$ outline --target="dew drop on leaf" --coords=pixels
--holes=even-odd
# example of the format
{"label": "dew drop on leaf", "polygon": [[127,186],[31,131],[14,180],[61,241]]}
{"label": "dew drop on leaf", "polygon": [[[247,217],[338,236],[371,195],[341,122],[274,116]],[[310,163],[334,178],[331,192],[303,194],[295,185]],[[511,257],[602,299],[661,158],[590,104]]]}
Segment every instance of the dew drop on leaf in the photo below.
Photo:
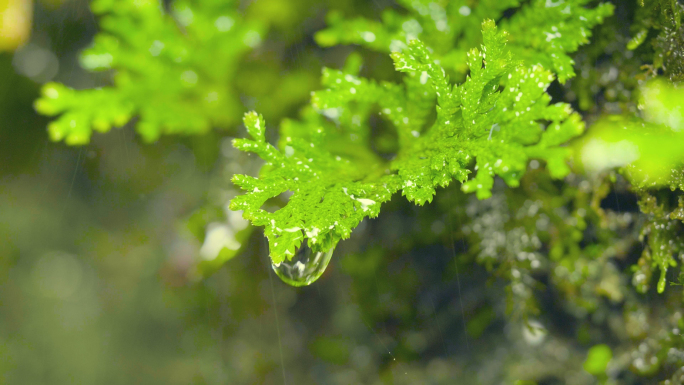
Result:
{"label": "dew drop on leaf", "polygon": [[272,264],[273,269],[283,282],[295,287],[308,286],[317,280],[323,274],[331,259],[334,249],[324,252],[314,252],[307,246],[302,246],[292,259],[276,264]]}

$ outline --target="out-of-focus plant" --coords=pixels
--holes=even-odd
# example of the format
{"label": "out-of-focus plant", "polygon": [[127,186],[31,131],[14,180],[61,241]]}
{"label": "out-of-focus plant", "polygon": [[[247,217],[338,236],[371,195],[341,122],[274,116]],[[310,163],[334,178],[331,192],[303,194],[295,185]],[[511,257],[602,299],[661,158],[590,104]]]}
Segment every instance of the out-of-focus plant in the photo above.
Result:
{"label": "out-of-focus plant", "polygon": [[608,116],[594,124],[590,133],[582,139],[579,149],[581,163],[589,173],[597,173],[620,166],[640,196],[641,211],[648,215],[649,220],[642,229],[642,238],[648,238],[648,247],[638,265],[634,279],[640,291],[647,292],[653,268],[661,270],[657,286],[658,293],[664,291],[668,269],[677,265],[677,261],[684,250],[678,235],[681,231],[683,197],[672,203],[659,201],[651,191],[664,187],[674,190],[684,190],[684,156],[680,150],[684,145],[684,109],[684,90],[666,83],[663,79],[655,79],[642,86],[640,106],[642,113],[640,117],[620,115]]}
{"label": "out-of-focus plant", "polygon": [[641,116],[625,115],[611,115],[595,123],[590,133],[582,140],[580,152],[581,163],[588,173],[596,173],[616,167],[627,167],[626,171],[632,183],[640,189],[662,187],[681,188],[678,170],[684,160],[681,150],[684,140],[684,107],[684,90],[668,84],[663,79],[657,79],[642,85],[640,107],[642,111]]}
{"label": "out-of-focus plant", "polygon": [[91,4],[93,12],[101,17],[100,24],[102,32],[96,36],[93,45],[81,55],[81,66],[92,71],[112,71],[114,85],[95,89],[75,90],[58,83],[50,83],[44,86],[41,98],[36,101],[36,108],[40,113],[53,116],[61,115],[47,127],[53,140],[64,140],[69,144],[83,144],[89,141],[93,131],[106,132],[113,127],[120,127],[134,118],[137,131],[147,141],[153,141],[163,134],[202,134],[214,127],[228,128],[238,120],[242,110],[234,85],[237,66],[242,56],[261,42],[264,31],[263,22],[243,17],[234,1],[199,0],[195,1],[174,1],[167,10],[163,4],[156,0],[133,1],[98,0]]}
{"label": "out-of-focus plant", "polygon": [[508,46],[516,60],[523,60],[529,64],[540,64],[557,74],[559,80],[563,82],[574,76],[573,62],[570,56],[581,45],[588,43],[592,28],[612,13],[613,7],[611,3],[603,3],[594,8],[586,8],[588,0],[577,0],[554,2],[543,0],[535,0],[520,8],[521,2],[517,0],[491,1],[423,1],[401,0],[400,4],[408,10],[408,14],[389,9],[382,14],[382,23],[363,18],[346,19],[335,13],[329,16],[330,27],[316,34],[317,41],[324,46],[343,44],[357,44],[381,52],[398,52],[405,49],[410,40],[419,39],[432,49],[433,58],[445,69],[462,75],[468,71],[467,58],[468,51],[482,42],[478,32],[479,24],[487,19],[500,20],[506,11],[515,11],[512,17],[501,19],[500,27],[510,33]]}
{"label": "out-of-focus plant", "polygon": [[684,43],[684,38],[680,30],[682,14],[684,13],[684,5],[677,1],[667,0],[654,0],[650,1],[640,0],[639,4],[641,8],[637,11],[635,21],[631,28],[633,36],[626,46],[630,50],[635,50],[647,41],[651,44],[654,52],[653,63],[647,67],[652,71],[662,70],[671,80],[676,81],[684,80],[684,51],[682,47]]}

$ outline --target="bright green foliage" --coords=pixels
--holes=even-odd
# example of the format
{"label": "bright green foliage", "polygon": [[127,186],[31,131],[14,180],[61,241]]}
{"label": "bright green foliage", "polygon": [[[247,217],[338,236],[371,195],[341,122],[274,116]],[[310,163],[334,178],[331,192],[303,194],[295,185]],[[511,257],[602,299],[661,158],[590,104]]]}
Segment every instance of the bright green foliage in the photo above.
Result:
{"label": "bright green foliage", "polygon": [[646,119],[650,122],[668,127],[673,131],[677,133],[684,131],[684,88],[680,87],[675,87],[667,83],[662,78],[648,83],[642,87],[642,96],[641,101],[643,106]]}
{"label": "bright green foliage", "polygon": [[[400,52],[407,48],[409,41],[419,39],[432,49],[434,57],[445,69],[464,74],[468,70],[465,66],[467,51],[480,42],[480,35],[475,32],[482,21],[488,19],[499,20],[505,11],[520,6],[519,0],[479,1],[475,4],[471,1],[420,1],[402,0],[401,4],[410,11],[408,15],[392,10],[384,11],[382,23],[362,18],[347,20],[336,14],[329,15],[331,27],[317,34],[317,41],[324,46],[340,44],[357,44],[382,52]],[[612,14],[613,5],[603,3],[592,9],[584,8],[589,0],[534,0],[520,8],[513,16],[501,22],[501,27],[511,33],[510,48],[517,58],[523,59],[530,64],[541,64],[557,73],[561,83],[575,75],[572,67],[574,63],[568,54],[576,51],[579,46],[587,43],[593,27]]]}
{"label": "bright green foliage", "polygon": [[163,134],[203,134],[213,127],[226,127],[236,122],[242,110],[232,85],[237,64],[242,55],[260,42],[262,32],[259,24],[243,19],[233,1],[205,0],[176,0],[168,13],[157,0],[127,1],[98,0],[92,3],[93,12],[101,16],[100,25],[103,31],[95,37],[94,44],[81,55],[81,66],[92,71],[113,71],[113,86],[91,90],[74,90],[53,82],[43,87],[43,97],[36,102],[36,108],[40,113],[52,116],[61,115],[48,127],[52,140],[64,140],[69,144],[83,144],[88,142],[93,131],[106,132],[138,116],[136,128],[145,141],[153,141]]}
{"label": "bright green foliage", "polygon": [[[480,199],[490,197],[495,175],[499,176],[511,186],[517,186],[530,158],[545,160],[553,177],[562,177],[570,171],[564,162],[570,150],[559,146],[583,131],[580,117],[564,104],[550,104],[551,98],[545,91],[554,77],[539,65],[527,66],[514,61],[506,46],[506,32],[498,32],[493,20],[482,23],[483,39],[482,50],[472,49],[468,55],[469,76],[462,85],[452,85],[442,68],[432,59],[428,49],[420,41],[412,41],[405,52],[391,54],[397,70],[406,73],[404,84],[378,83],[338,71],[324,70],[323,82],[328,88],[313,95],[313,105],[333,122],[309,112],[304,122],[286,122],[281,131],[280,151],[265,141],[265,123],[256,113],[249,113],[244,120],[252,140],[236,140],[237,149],[256,153],[267,162],[260,179],[239,175],[233,181],[248,193],[231,201],[231,210],[244,210],[244,215],[256,225],[265,226],[271,249],[271,256],[276,264],[292,256],[304,238],[309,238],[309,246],[318,250],[328,250],[350,235],[352,229],[364,218],[377,216],[381,204],[398,191],[419,205],[432,201],[437,186],[445,187],[454,179],[461,181],[464,192],[475,192]],[[377,104],[381,115],[396,129],[398,140],[396,155],[389,163],[374,155],[371,145],[370,127],[366,120]],[[292,194],[287,205],[273,214],[260,209],[266,201],[289,190]],[[433,123],[427,125],[429,113],[436,105],[437,113]],[[468,181],[468,176],[474,169],[476,176]]]}
{"label": "bright green foliage", "polygon": [[521,8],[513,17],[502,23],[502,27],[511,33],[511,48],[514,53],[524,57],[527,62],[541,64],[545,67],[551,69],[557,74],[561,84],[576,75],[573,68],[574,62],[568,54],[576,51],[580,46],[588,43],[591,35],[591,29],[613,13],[613,4],[603,3],[593,9],[588,9],[584,7],[590,0],[563,1],[537,0],[531,2],[529,6]]}
{"label": "bright green foliage", "polygon": [[499,19],[505,10],[519,5],[519,0],[481,1],[472,9],[469,1],[416,1],[405,0],[398,2],[410,11],[408,15],[389,9],[382,14],[382,23],[364,18],[344,19],[340,14],[331,14],[328,21],[331,27],[319,32],[316,36],[318,43],[323,46],[331,46],[341,44],[358,44],[380,52],[399,52],[406,48],[411,40],[419,39],[434,50],[433,55],[445,69],[454,70],[462,74],[466,69],[465,62],[467,51],[481,42],[480,25],[486,19]]}
{"label": "bright green foliage", "polygon": [[[267,172],[259,179],[243,175],[234,175],[233,182],[248,193],[232,200],[230,206],[231,210],[244,210],[244,217],[257,226],[265,226],[265,235],[269,238],[271,257],[276,264],[292,257],[306,235],[309,240],[309,245],[316,250],[328,250],[334,247],[339,239],[349,237],[352,230],[366,216],[374,217],[379,214],[380,203],[387,201],[396,189],[396,184],[372,183],[364,181],[372,167],[367,167],[335,155],[321,146],[326,132],[320,127],[306,140],[296,137],[287,137],[285,147],[280,151],[267,142],[264,137],[265,125],[263,118],[254,113],[248,113],[243,120],[252,139],[237,139],[234,146],[240,150],[254,152],[266,161]],[[288,191],[293,192],[287,205],[273,214],[260,208],[268,199]]]}
{"label": "bright green foliage", "polygon": [[[540,66],[514,65],[510,54],[505,48],[505,33],[498,33],[492,21],[483,23],[484,44],[482,53],[475,49],[468,53],[469,76],[462,86],[450,89],[447,77],[431,61],[424,46],[419,43],[412,43],[408,54],[393,54],[397,70],[417,76],[427,73],[437,95],[439,107],[435,124],[428,132],[398,157],[393,166],[402,177],[407,197],[420,204],[431,200],[436,185],[447,186],[452,177],[464,182],[468,173],[466,166],[471,158],[476,158],[476,176],[462,186],[465,192],[476,192],[481,200],[489,196],[495,174],[501,177],[510,185],[516,186],[526,167],[528,158],[532,157],[547,160],[552,176],[561,177],[570,172],[564,162],[568,150],[556,147],[582,132],[583,125],[577,115],[572,115],[569,106],[564,104],[549,105],[551,97],[544,92],[554,77]],[[539,121],[551,121],[545,131]]]}
{"label": "bright green foliage", "polygon": [[590,133],[580,144],[581,162],[587,170],[595,173],[613,167],[626,167],[626,171],[632,183],[640,189],[669,186],[673,189],[678,188],[681,182],[681,166],[684,161],[681,150],[684,145],[684,121],[682,117],[682,105],[684,105],[684,90],[665,83],[660,78],[642,85],[640,106],[643,111],[642,117],[628,116],[609,116],[594,124]]}
{"label": "bright green foliage", "polygon": [[134,104],[122,98],[121,94],[112,88],[104,88],[78,91],[58,83],[50,83],[42,89],[42,98],[37,100],[35,106],[40,113],[51,115],[63,114],[59,119],[49,124],[48,129],[51,139],[55,141],[64,140],[67,144],[75,145],[88,143],[93,130],[100,132],[107,132],[113,127],[120,127],[127,123],[131,118],[135,110]]}
{"label": "bright green foliage", "polygon": [[581,163],[588,172],[592,174],[618,167],[622,167],[632,183],[638,188],[656,188],[666,186],[677,186],[677,171],[683,159],[681,149],[684,144],[684,135],[673,131],[669,127],[633,117],[615,116],[609,116],[594,124],[587,136],[583,138],[579,147]]}

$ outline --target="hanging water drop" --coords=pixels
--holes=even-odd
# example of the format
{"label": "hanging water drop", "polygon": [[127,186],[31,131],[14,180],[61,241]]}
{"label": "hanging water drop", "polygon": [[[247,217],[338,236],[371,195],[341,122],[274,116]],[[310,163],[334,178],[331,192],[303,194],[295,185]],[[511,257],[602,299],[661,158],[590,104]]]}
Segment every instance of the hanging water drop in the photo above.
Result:
{"label": "hanging water drop", "polygon": [[307,246],[302,246],[292,259],[276,264],[272,264],[272,268],[282,281],[292,286],[298,287],[303,286],[307,286],[314,282],[323,274],[329,263],[332,256],[333,248],[326,252],[314,252]]}

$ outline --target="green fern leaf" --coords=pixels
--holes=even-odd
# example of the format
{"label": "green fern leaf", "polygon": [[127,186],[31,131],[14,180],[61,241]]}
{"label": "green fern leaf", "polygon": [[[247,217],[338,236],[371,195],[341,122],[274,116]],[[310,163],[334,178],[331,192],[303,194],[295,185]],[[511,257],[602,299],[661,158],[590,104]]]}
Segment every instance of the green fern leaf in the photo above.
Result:
{"label": "green fern leaf", "polygon": [[[286,138],[284,149],[280,151],[265,141],[263,130],[266,122],[255,113],[247,113],[244,121],[252,139],[237,139],[234,146],[240,150],[254,152],[266,161],[267,172],[259,179],[239,174],[233,177],[233,182],[248,193],[232,200],[230,206],[231,210],[244,210],[244,217],[256,225],[265,227],[265,233],[269,239],[271,257],[275,264],[290,259],[305,237],[309,239],[309,246],[315,250],[330,250],[341,239],[347,238],[364,217],[374,217],[378,215],[381,203],[389,200],[396,189],[395,178],[390,177],[368,183],[364,179],[372,174],[372,165],[356,164],[316,145],[312,142],[292,137]],[[273,214],[261,209],[266,201],[288,191],[292,192],[287,205]],[[320,135],[322,140],[325,132],[318,128],[313,135]]]}
{"label": "green fern leaf", "polygon": [[[411,41],[404,53],[392,53],[396,69],[406,74],[404,84],[380,83],[329,69],[324,70],[323,82],[329,88],[313,94],[312,103],[315,110],[309,110],[300,122],[286,121],[281,129],[280,151],[265,141],[263,120],[253,112],[245,116],[245,124],[252,139],[237,139],[235,145],[238,149],[256,153],[267,162],[260,178],[238,175],[232,180],[247,193],[232,200],[231,209],[244,211],[244,216],[256,225],[265,227],[274,264],[292,257],[305,238],[309,239],[309,246],[318,251],[330,250],[366,217],[379,215],[380,205],[400,190],[409,200],[421,205],[432,201],[437,187],[447,186],[454,179],[463,182],[462,189],[467,192],[477,192],[478,198],[487,198],[491,193],[494,176],[500,176],[511,186],[517,186],[530,158],[546,160],[552,174],[560,178],[569,171],[564,162],[569,150],[558,146],[582,132],[583,124],[566,104],[551,104],[546,89],[554,77],[550,72],[537,65],[529,67],[514,60],[506,47],[506,33],[498,31],[493,21],[485,21],[482,26],[483,40],[482,50],[472,49],[468,56],[469,76],[463,84],[452,86],[444,69],[435,62],[426,46],[421,41]],[[370,145],[370,127],[366,120],[375,108],[396,130],[400,141],[393,160],[385,161],[374,153]],[[262,209],[267,200],[287,191],[292,193],[286,206],[272,213]],[[427,126],[427,113],[436,107],[436,121]],[[475,169],[476,177],[467,180]]]}
{"label": "green fern leaf", "polygon": [[52,140],[64,140],[69,144],[83,144],[89,141],[93,131],[106,132],[112,128],[122,126],[135,116],[140,117],[135,126],[145,141],[153,141],[163,134],[202,134],[216,126],[225,127],[237,122],[242,109],[236,94],[230,85],[240,57],[258,42],[262,33],[261,26],[243,18],[237,11],[236,3],[212,0],[190,1],[174,1],[171,13],[166,13],[157,1],[123,1],[99,0],[92,3],[92,10],[102,17],[100,24],[103,30],[95,37],[93,45],[82,54],[81,65],[89,71],[113,71],[113,85],[102,89],[86,90],[74,90],[57,83],[44,85],[42,96],[35,105],[38,112],[51,116],[61,115],[48,126]]}
{"label": "green fern leaf", "polygon": [[[499,20],[505,12],[521,5],[517,0],[496,1],[492,0],[480,1],[474,6],[472,1],[436,1],[429,0],[413,1],[405,0],[399,2],[410,11],[407,15],[394,11],[385,11],[381,22],[361,18],[345,19],[337,14],[331,14],[328,21],[331,27],[318,33],[316,37],[320,45],[327,46],[342,44],[356,44],[381,52],[400,52],[406,49],[410,40],[419,39],[432,49],[434,58],[439,61],[442,67],[460,74],[467,71],[466,63],[468,49],[480,43],[479,26],[485,19]],[[588,43],[592,28],[613,12],[614,7],[608,3],[603,3],[594,8],[585,8],[589,0],[534,0],[519,8],[511,18],[502,20],[502,27],[512,34],[510,48],[514,56],[525,60],[530,64],[540,64],[558,75],[559,81],[563,82],[574,76],[573,62],[568,54],[575,52],[579,46]]]}

